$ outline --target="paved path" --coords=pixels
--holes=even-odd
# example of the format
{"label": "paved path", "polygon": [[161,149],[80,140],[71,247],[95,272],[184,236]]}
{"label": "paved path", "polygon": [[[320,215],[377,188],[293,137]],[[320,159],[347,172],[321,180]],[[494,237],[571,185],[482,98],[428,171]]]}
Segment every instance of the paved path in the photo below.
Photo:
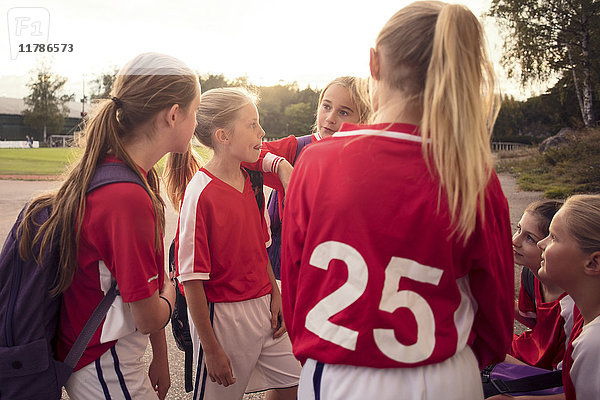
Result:
{"label": "paved path", "polygon": [[[43,192],[55,189],[60,185],[58,181],[20,181],[0,180],[0,230],[0,239],[3,243],[14,222],[19,211],[30,198]],[[541,199],[542,194],[538,192],[524,192],[517,189],[516,180],[508,174],[500,174],[500,179],[504,192],[507,197],[510,206],[511,222],[514,231],[523,211],[530,202]],[[167,333],[170,367],[172,378],[172,386],[166,399],[189,399],[192,397],[186,394],[183,385],[183,372],[184,366],[183,353],[177,349],[171,334]],[[166,219],[165,248],[167,248],[175,234],[177,219],[177,215],[173,208],[168,205]],[[263,399],[262,395],[246,395],[244,399]],[[516,282],[520,282],[520,268],[516,266],[515,271]],[[146,362],[150,359],[150,351],[146,355]]]}

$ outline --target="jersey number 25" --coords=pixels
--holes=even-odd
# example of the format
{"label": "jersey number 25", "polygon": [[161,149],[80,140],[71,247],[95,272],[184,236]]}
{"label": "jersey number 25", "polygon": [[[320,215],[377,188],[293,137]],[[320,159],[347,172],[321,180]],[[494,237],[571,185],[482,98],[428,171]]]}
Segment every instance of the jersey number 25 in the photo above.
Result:
{"label": "jersey number 25", "polygon": [[[427,359],[433,352],[435,345],[435,322],[433,312],[427,301],[419,294],[410,290],[398,290],[400,280],[404,278],[438,286],[444,270],[420,264],[413,260],[397,257],[392,257],[386,268],[384,286],[379,305],[380,310],[391,313],[400,308],[407,308],[414,316],[417,323],[417,341],[410,345],[405,345],[397,341],[393,329],[374,329],[373,334],[376,345],[390,359],[404,363],[416,363]],[[305,327],[321,338],[351,351],[355,351],[359,332],[330,322],[330,318],[353,304],[365,291],[368,280],[368,268],[364,259],[358,251],[347,244],[335,241],[327,241],[317,246],[311,255],[310,264],[326,271],[331,260],[340,260],[346,264],[348,271],[348,279],[342,286],[321,300],[307,313]]]}

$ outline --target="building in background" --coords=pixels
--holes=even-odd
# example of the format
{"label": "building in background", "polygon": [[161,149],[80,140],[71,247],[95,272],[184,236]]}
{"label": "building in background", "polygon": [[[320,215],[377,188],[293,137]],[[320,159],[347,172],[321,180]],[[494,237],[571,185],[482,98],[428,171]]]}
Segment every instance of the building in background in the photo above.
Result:
{"label": "building in background", "polygon": [[[28,126],[24,125],[22,113],[26,106],[22,98],[14,98],[0,97],[0,141],[26,141],[28,136],[32,137],[36,141],[43,141],[42,134],[35,135]],[[68,103],[69,109],[69,113],[65,121],[64,127],[61,132],[48,132],[48,136],[56,135],[63,136],[72,136],[77,130],[78,125],[82,122],[82,103],[73,101]]]}

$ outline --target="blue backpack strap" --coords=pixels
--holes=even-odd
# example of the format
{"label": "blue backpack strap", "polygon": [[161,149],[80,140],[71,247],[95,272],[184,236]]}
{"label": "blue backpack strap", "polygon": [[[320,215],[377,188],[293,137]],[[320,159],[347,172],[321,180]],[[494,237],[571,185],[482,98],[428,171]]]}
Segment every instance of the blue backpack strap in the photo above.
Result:
{"label": "blue backpack strap", "polygon": [[116,281],[113,281],[109,290],[101,301],[97,306],[92,314],[86,323],[66,357],[63,363],[74,369],[85,349],[89,343],[93,335],[108,312],[113,302],[117,295],[117,285]]}
{"label": "blue backpack strap", "polygon": [[120,162],[106,162],[98,165],[86,193],[88,193],[98,188],[112,183],[125,182],[136,183],[143,187],[150,197],[150,194],[147,187],[138,174],[125,164]]}
{"label": "blue backpack strap", "polygon": [[305,146],[311,143],[312,137],[312,135],[304,135],[306,136],[297,137],[297,151],[293,162],[292,165],[294,165],[300,154]]}

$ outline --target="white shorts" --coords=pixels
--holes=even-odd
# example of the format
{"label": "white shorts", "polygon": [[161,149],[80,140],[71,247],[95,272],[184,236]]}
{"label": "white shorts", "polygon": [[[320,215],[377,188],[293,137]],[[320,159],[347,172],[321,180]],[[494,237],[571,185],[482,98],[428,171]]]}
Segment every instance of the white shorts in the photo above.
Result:
{"label": "white shorts", "polygon": [[470,400],[483,399],[483,390],[477,361],[471,349],[468,347],[453,357],[441,363],[414,368],[397,368],[381,369],[343,365],[324,364],[311,359],[307,360],[303,367],[298,391],[298,400],[329,400],[333,399],[356,400],[372,399],[383,400],[437,400],[441,399]]}
{"label": "white shorts", "polygon": [[[208,377],[198,335],[193,323],[189,324],[194,347],[194,363],[197,367],[194,388],[194,400],[234,400],[241,399],[247,393],[276,388],[287,388],[297,386],[302,366],[293,356],[291,344],[287,333],[276,339],[272,338],[270,303],[271,295],[240,302],[222,303],[210,303],[213,329],[218,342],[230,359],[236,383],[227,387],[212,382]],[[189,322],[193,320],[188,311]]]}
{"label": "white shorts", "polygon": [[149,379],[147,369],[142,359],[148,343],[148,335],[144,335],[136,331],[129,335],[119,339],[113,347],[94,362],[73,373],[67,382],[66,389],[71,400],[130,399],[155,400],[159,397],[153,389]]}

